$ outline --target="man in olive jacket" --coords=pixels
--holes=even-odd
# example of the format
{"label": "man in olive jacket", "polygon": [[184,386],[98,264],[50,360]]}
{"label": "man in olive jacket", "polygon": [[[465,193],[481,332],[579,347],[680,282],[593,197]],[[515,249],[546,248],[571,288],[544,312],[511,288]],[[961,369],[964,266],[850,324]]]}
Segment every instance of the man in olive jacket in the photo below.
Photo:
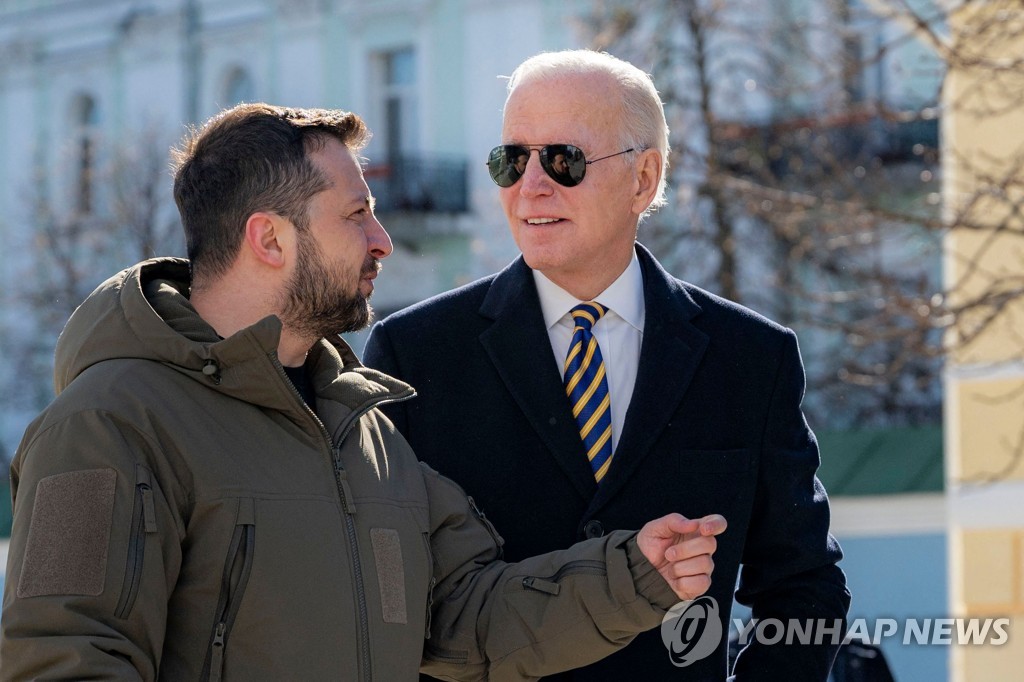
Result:
{"label": "man in olive jacket", "polygon": [[3,679],[282,680],[413,680],[421,669],[448,679],[529,679],[598,659],[660,623],[667,607],[708,589],[717,535],[726,527],[720,515],[689,521],[676,513],[648,523],[638,534],[625,531],[512,565],[500,561],[501,539],[459,487],[419,462],[378,406],[414,396],[412,387],[361,365],[337,333],[365,326],[379,260],[392,252],[356,158],[369,133],[357,116],[343,112],[241,105],[213,119],[180,150],[174,190],[187,236],[190,261],[158,258],[132,267],[103,283],[72,316],[57,345],[55,379],[58,398],[28,429],[12,466],[14,521],[3,604],[0,675]]}

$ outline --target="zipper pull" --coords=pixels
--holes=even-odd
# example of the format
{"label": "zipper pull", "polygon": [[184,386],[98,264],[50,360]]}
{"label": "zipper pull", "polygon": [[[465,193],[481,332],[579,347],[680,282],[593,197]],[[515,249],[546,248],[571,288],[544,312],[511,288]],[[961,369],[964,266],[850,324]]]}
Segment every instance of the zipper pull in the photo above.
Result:
{"label": "zipper pull", "polygon": [[556,596],[560,593],[560,585],[554,582],[534,577],[524,577],[522,583],[525,588],[530,589]]}
{"label": "zipper pull", "polygon": [[213,645],[211,661],[210,678],[210,682],[221,682],[223,671],[223,662],[226,625],[223,621],[218,623],[213,641]]}
{"label": "zipper pull", "polygon": [[152,489],[152,478],[149,470],[140,464],[136,464],[136,484],[141,500],[145,533],[154,533],[158,530],[157,526],[155,506]]}
{"label": "zipper pull", "polygon": [[354,498],[348,482],[347,472],[342,465],[339,448],[334,447],[334,463],[336,479],[341,489],[343,506],[347,515],[355,515],[356,509],[354,502]]}
{"label": "zipper pull", "polygon": [[140,486],[142,499],[144,523],[146,533],[153,533],[157,532],[156,514],[152,488],[148,485],[144,484]]}

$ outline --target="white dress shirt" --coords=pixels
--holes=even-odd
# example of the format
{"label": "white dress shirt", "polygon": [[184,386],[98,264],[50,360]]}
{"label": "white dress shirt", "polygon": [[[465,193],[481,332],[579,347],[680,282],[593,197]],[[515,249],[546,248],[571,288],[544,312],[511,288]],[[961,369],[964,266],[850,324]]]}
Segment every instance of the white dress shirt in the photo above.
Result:
{"label": "white dress shirt", "polygon": [[[642,274],[635,252],[626,269],[606,290],[593,299],[609,309],[593,327],[592,331],[597,340],[604,361],[610,397],[613,453],[617,447],[633,391],[638,369],[645,317]],[[570,312],[573,307],[582,302],[554,283],[539,271],[534,270],[533,274],[538,292],[543,315],[559,375],[563,375],[564,362],[572,339],[574,324]]]}

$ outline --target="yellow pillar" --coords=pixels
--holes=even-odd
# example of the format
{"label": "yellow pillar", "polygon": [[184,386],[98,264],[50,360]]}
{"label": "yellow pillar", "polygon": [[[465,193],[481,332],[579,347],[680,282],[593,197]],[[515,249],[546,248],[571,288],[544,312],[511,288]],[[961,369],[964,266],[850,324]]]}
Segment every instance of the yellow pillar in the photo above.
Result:
{"label": "yellow pillar", "polygon": [[956,13],[950,20],[951,65],[943,95],[943,188],[946,217],[954,224],[971,225],[952,230],[946,241],[945,279],[953,311],[965,305],[971,310],[960,315],[957,330],[949,335],[950,355],[946,375],[946,472],[950,506],[950,602],[954,617],[1010,618],[1007,641],[1000,645],[951,646],[950,679],[959,682],[1019,679],[1024,665],[1024,295],[1013,292],[1024,287],[1024,121],[1024,7],[1019,0],[979,0]]}

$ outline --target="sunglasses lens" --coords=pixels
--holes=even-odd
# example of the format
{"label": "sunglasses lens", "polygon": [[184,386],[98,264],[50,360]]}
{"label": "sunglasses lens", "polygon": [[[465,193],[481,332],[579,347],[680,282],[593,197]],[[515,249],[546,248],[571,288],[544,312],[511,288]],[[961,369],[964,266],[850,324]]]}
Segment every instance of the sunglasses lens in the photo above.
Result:
{"label": "sunglasses lens", "polygon": [[525,171],[530,152],[526,147],[514,145],[500,145],[491,150],[487,163],[490,176],[497,185],[504,188],[510,187],[518,181]]}
{"label": "sunglasses lens", "polygon": [[582,150],[572,145],[562,144],[554,144],[543,147],[540,157],[542,166],[550,177],[563,186],[570,187],[578,185],[582,180],[586,171],[586,161]]}
{"label": "sunglasses lens", "polygon": [[[577,146],[565,144],[549,144],[540,149],[540,162],[547,175],[562,186],[571,187],[578,185],[584,178],[586,171],[586,160],[583,152]],[[487,163],[490,176],[497,185],[504,188],[510,187],[516,183],[525,172],[530,155],[530,148],[519,145],[500,145],[491,150]]]}

